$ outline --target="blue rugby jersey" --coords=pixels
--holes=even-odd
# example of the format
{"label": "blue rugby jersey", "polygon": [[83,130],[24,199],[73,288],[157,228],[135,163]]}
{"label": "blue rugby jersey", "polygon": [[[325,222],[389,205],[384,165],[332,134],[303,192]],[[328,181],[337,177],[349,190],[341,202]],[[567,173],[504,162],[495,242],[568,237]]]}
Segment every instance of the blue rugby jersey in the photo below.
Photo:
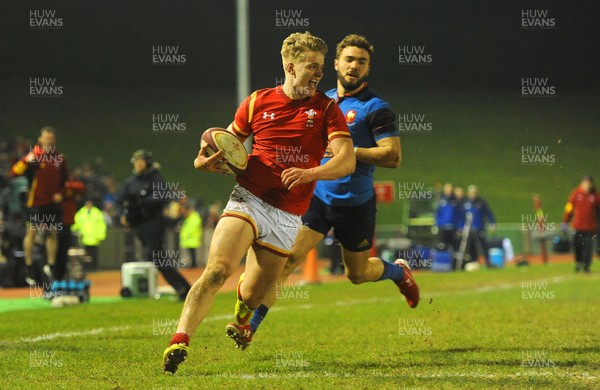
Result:
{"label": "blue rugby jersey", "polygon": [[[355,147],[369,148],[377,146],[377,141],[389,137],[399,137],[399,132],[395,125],[395,116],[388,103],[377,96],[365,83],[360,89],[351,95],[337,96],[337,89],[332,89],[325,94],[335,100],[345,117]],[[329,206],[354,206],[363,204],[374,196],[373,179],[374,165],[357,161],[355,173],[335,180],[318,181],[313,194]],[[321,164],[325,164],[331,157],[322,158]]]}

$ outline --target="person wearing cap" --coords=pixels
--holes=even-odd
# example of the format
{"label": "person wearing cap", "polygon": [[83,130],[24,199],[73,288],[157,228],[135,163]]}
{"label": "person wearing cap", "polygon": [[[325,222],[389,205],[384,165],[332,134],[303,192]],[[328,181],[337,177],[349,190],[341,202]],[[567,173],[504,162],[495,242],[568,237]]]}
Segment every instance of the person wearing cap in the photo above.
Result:
{"label": "person wearing cap", "polygon": [[600,206],[600,197],[595,188],[593,179],[591,175],[584,175],[580,184],[571,193],[565,206],[565,211],[562,226],[563,231],[568,230],[568,223],[572,220],[572,226],[575,231],[573,242],[574,246],[576,267],[575,272],[582,271],[589,274],[592,258],[593,237],[598,233],[598,217]]}
{"label": "person wearing cap", "polygon": [[133,168],[133,175],[127,178],[116,200],[119,211],[121,224],[133,229],[143,246],[145,260],[152,262],[170,285],[174,288],[180,299],[184,300],[191,286],[178,271],[175,262],[170,259],[162,259],[164,236],[166,229],[166,222],[163,212],[164,207],[172,200],[169,187],[154,163],[152,153],[144,150],[136,150],[133,155],[131,161]]}

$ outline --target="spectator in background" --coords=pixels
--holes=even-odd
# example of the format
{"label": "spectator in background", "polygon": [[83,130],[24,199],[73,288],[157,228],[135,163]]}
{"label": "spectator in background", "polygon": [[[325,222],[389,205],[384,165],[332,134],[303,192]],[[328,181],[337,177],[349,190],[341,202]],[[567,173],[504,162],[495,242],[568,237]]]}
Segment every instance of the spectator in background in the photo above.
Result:
{"label": "spectator in background", "polygon": [[103,181],[103,183],[105,191],[102,205],[106,204],[108,202],[115,204],[114,203],[116,199],[117,193],[116,185],[112,176],[104,176]]}
{"label": "spectator in background", "polygon": [[540,252],[542,257],[542,261],[544,264],[548,264],[548,253],[547,249],[546,244],[548,237],[547,233],[548,231],[546,224],[545,217],[542,207],[541,198],[540,194],[533,194],[532,197],[536,218],[535,229],[534,227],[532,237],[539,243],[540,247]]}
{"label": "spectator in background", "polygon": [[179,234],[180,249],[186,249],[190,255],[191,265],[192,268],[197,268],[197,263],[196,255],[197,249],[201,246],[202,238],[202,220],[199,213],[195,209],[193,205],[189,203],[183,203],[181,209],[181,215],[183,220]]}
{"label": "spectator in background", "polygon": [[95,206],[93,201],[89,199],[85,201],[85,205],[75,214],[75,223],[72,225],[71,230],[79,235],[79,241],[84,247],[87,254],[92,258],[92,269],[96,270],[98,267],[98,247],[102,241],[106,238],[107,226],[102,211]]}
{"label": "spectator in background", "polygon": [[[22,176],[9,179],[8,186],[0,191],[0,207],[2,210],[2,221],[0,221],[0,231],[2,239],[2,244],[1,251],[5,257],[16,259],[16,253],[23,251],[23,240],[26,232],[25,225],[27,195],[29,191],[27,179]],[[15,281],[20,286],[25,280]]]}
{"label": "spectator in background", "polygon": [[102,212],[107,226],[111,227],[115,225],[117,220],[117,213],[114,202],[106,201],[105,200]]}
{"label": "spectator in background", "polygon": [[131,159],[134,174],[126,180],[120,193],[117,198],[117,204],[121,209],[121,224],[132,228],[143,245],[146,261],[152,261],[167,281],[175,290],[181,300],[185,299],[191,286],[170,261],[155,263],[154,256],[163,252],[164,236],[167,222],[163,212],[164,208],[169,201],[162,193],[167,186],[164,179],[158,170],[153,165],[152,153],[142,150],[136,150]]}
{"label": "spectator in background", "polygon": [[471,261],[477,261],[479,254],[479,250],[482,250],[487,266],[490,267],[489,255],[487,250],[486,235],[486,222],[491,232],[495,231],[495,219],[493,214],[487,203],[479,194],[478,186],[470,185],[467,188],[467,199],[464,201],[462,209],[463,214],[460,218],[464,225],[469,213],[472,219],[467,245],[467,250],[470,256]]}
{"label": "spectator in background", "polygon": [[27,176],[29,183],[29,194],[27,204],[29,215],[27,219],[27,228],[23,243],[27,273],[33,275],[33,256],[36,234],[40,229],[46,233],[45,241],[47,261],[46,274],[50,275],[56,263],[58,247],[58,231],[62,226],[62,209],[61,204],[64,197],[65,187],[68,177],[64,156],[56,150],[56,131],[50,127],[45,127],[41,129],[37,144],[30,148],[29,152],[14,165],[11,170],[11,176]]}
{"label": "spectator in background", "polygon": [[53,273],[54,280],[62,280],[65,276],[68,257],[68,251],[70,247],[77,244],[73,241],[73,237],[71,231],[80,198],[85,194],[86,190],[85,184],[73,176],[70,176],[68,181],[65,184],[65,196],[62,204],[63,212],[63,226],[58,236],[59,240],[57,260],[56,266]]}
{"label": "spectator in background", "polygon": [[575,261],[576,263],[575,272],[582,271],[589,274],[592,258],[593,236],[598,233],[598,210],[600,207],[600,197],[597,192],[591,175],[584,175],[578,187],[572,191],[565,207],[565,213],[563,219],[562,230],[566,231],[568,227],[568,222],[572,220],[572,224],[575,231],[574,239]]}
{"label": "spectator in background", "polygon": [[458,206],[458,202],[454,194],[454,186],[450,183],[446,183],[443,188],[443,190],[436,212],[436,225],[438,228],[438,234],[439,240],[444,250],[456,251],[457,247],[457,238]]}
{"label": "spectator in background", "polygon": [[103,199],[106,192],[103,179],[95,172],[91,164],[87,163],[83,163],[81,166],[81,176],[77,176],[85,183],[87,190],[87,196],[93,199]]}
{"label": "spectator in background", "polygon": [[206,223],[206,227],[211,229],[215,228],[220,218],[222,211],[221,203],[217,201],[213,203],[209,206],[208,215]]}

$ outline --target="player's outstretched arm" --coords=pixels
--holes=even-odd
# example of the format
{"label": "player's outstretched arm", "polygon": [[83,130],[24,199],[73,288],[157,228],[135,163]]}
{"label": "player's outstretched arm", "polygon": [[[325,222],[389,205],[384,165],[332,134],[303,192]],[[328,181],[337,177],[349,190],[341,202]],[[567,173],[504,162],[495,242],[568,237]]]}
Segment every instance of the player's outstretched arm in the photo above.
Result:
{"label": "player's outstretched arm", "polygon": [[355,171],[356,160],[354,156],[353,144],[351,138],[335,138],[330,143],[330,147],[333,157],[323,165],[308,169],[304,169],[295,167],[289,168],[283,171],[281,177],[282,181],[286,188],[291,189],[297,185],[307,183],[318,180],[333,180],[350,174]]}
{"label": "player's outstretched arm", "polygon": [[358,147],[355,152],[357,160],[366,163],[375,165],[380,167],[393,168],[398,168],[400,164],[402,155],[401,148],[400,137],[388,137],[377,141],[377,146],[370,148],[362,148]]}

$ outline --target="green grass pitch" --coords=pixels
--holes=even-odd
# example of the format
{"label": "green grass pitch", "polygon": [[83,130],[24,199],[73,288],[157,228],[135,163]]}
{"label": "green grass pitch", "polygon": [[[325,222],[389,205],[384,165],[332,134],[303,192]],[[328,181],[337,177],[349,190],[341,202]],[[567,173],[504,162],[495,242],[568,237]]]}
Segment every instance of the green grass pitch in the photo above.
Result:
{"label": "green grass pitch", "polygon": [[416,310],[409,309],[393,284],[386,282],[355,286],[346,281],[313,286],[285,285],[281,290],[281,301],[269,314],[248,350],[240,352],[224,334],[224,326],[233,317],[234,293],[219,293],[209,315],[192,340],[190,355],[175,376],[161,373],[161,354],[175,328],[182,304],[167,299],[97,302],[70,308],[6,311],[0,315],[0,370],[3,388],[90,388],[99,389],[250,388],[366,388],[403,389],[458,388],[598,388],[600,384],[600,339],[598,314],[600,274],[574,274],[572,264],[562,264],[447,274],[418,273],[416,277],[422,289],[422,302]]}

